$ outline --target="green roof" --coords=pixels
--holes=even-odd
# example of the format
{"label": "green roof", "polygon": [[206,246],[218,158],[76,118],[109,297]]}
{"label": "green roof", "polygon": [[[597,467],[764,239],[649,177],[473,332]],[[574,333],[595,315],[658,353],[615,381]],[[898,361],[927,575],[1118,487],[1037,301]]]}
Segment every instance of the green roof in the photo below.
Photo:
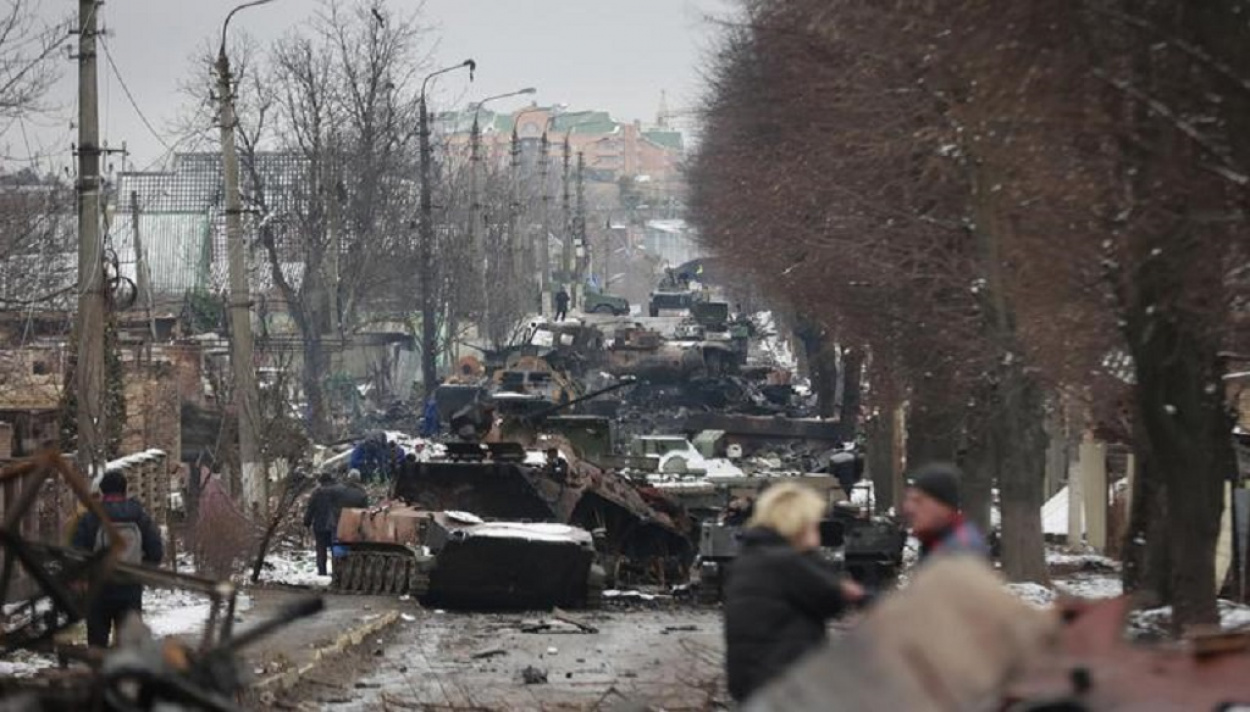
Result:
{"label": "green roof", "polygon": [[683,136],[679,131],[656,130],[643,131],[643,136],[647,139],[661,146],[679,151],[683,149],[684,145],[683,140]]}
{"label": "green roof", "polygon": [[613,120],[608,112],[598,111],[587,111],[559,114],[552,122],[552,130],[557,133],[594,134],[603,134],[612,133],[619,125]]}

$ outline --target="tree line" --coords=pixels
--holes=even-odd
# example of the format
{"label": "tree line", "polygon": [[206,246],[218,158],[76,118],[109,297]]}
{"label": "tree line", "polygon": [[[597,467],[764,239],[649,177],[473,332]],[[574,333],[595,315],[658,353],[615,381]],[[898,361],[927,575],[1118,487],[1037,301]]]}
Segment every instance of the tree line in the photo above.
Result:
{"label": "tree line", "polygon": [[1250,30],[1239,3],[1144,0],[1034,0],[1019,3],[819,0],[748,0],[725,26],[711,62],[703,139],[690,169],[692,213],[708,246],[805,318],[818,353],[846,344],[866,359],[864,400],[881,415],[908,404],[907,460],[941,458],[961,462],[968,474],[973,516],[987,519],[992,485],[1000,489],[1003,569],[1014,580],[1046,579],[1040,516],[1048,436],[1062,419],[1131,445],[1137,465],[1123,576],[1129,589],[1151,589],[1174,605],[1176,625],[1216,620],[1215,552],[1225,484],[1235,473],[1231,410],[1222,381],[1231,360],[1249,351],[1250,244],[1244,218],[1250,176]]}

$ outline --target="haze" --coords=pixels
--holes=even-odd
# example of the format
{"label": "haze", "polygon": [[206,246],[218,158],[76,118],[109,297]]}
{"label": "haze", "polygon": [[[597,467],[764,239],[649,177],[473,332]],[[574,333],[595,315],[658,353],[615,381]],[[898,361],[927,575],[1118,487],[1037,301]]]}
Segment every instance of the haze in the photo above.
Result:
{"label": "haze", "polygon": [[[435,28],[435,61],[449,63],[472,56],[480,65],[474,85],[442,92],[440,101],[467,101],[532,85],[540,90],[534,99],[541,103],[568,103],[572,108],[609,110],[618,120],[654,121],[662,90],[667,90],[669,109],[677,114],[697,100],[701,90],[701,59],[716,28],[711,19],[729,9],[730,0],[637,0],[611,3],[594,0],[428,0],[423,4],[426,21]],[[148,131],[124,94],[117,73],[129,87],[137,104],[164,140],[171,144],[179,138],[172,124],[186,100],[177,87],[192,75],[190,55],[216,33],[235,0],[192,2],[185,0],[116,0],[102,7],[116,74],[106,60],[100,63],[101,133],[111,147],[127,144],[130,163],[141,168],[163,157],[162,143]],[[66,60],[63,75],[49,102],[55,104],[47,114],[11,128],[2,135],[8,157],[39,155],[41,168],[68,165],[75,135],[71,125],[76,93],[76,66]],[[276,0],[273,4],[251,9],[233,23],[232,29],[244,29],[262,43],[273,41],[317,11],[318,0]],[[76,13],[76,3],[46,2],[40,10],[49,23]],[[391,6],[400,9],[417,3],[392,0]]]}

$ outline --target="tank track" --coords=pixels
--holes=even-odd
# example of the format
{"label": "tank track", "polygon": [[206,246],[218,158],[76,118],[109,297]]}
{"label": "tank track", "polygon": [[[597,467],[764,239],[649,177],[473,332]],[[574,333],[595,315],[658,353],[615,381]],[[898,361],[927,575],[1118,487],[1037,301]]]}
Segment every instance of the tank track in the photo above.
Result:
{"label": "tank track", "polygon": [[368,595],[410,595],[418,598],[425,595],[429,588],[433,560],[410,553],[385,551],[355,551],[335,559],[332,573],[331,590],[336,593]]}

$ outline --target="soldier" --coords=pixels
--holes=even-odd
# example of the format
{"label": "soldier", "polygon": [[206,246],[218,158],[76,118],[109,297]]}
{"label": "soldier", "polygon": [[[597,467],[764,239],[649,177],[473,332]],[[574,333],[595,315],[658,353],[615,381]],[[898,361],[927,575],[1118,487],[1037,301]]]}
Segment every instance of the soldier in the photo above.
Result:
{"label": "soldier", "polygon": [[[163,544],[159,530],[137,500],[127,498],[127,480],[121,472],[108,472],[100,480],[101,505],[121,537],[123,544],[120,560],[125,563],[138,564],[159,564],[163,556]],[[110,582],[103,586],[87,612],[88,645],[107,648],[112,630],[119,627],[128,612],[142,613],[142,584],[130,582]],[[73,538],[73,547],[90,551],[101,550],[110,545],[96,512],[87,511],[78,522]]]}

